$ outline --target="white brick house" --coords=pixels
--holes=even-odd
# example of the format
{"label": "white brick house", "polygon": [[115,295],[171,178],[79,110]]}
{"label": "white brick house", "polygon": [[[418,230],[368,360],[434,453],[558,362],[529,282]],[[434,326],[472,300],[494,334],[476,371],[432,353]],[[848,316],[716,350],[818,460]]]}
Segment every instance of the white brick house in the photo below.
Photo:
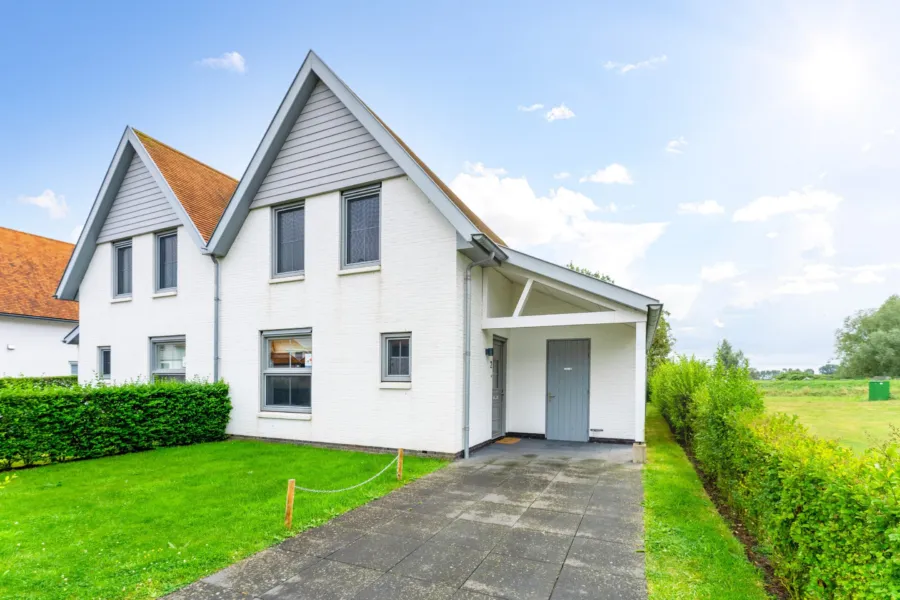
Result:
{"label": "white brick house", "polygon": [[645,354],[662,308],[656,300],[543,261],[508,248],[315,54],[309,53],[240,182],[230,178],[128,127],[57,291],[59,298],[80,298],[80,362],[85,379],[96,372],[113,380],[158,377],[223,379],[231,385],[233,409],[228,431],[234,435],[454,453],[508,434],[546,436],[550,439],[644,441]]}

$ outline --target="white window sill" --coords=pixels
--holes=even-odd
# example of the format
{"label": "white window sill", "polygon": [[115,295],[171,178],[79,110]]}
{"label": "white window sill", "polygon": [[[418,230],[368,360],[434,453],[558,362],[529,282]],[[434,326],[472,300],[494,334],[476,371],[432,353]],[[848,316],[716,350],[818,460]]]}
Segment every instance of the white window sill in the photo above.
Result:
{"label": "white window sill", "polygon": [[110,299],[110,303],[114,304],[119,303],[124,303],[133,301],[131,296],[126,296],[128,297],[117,297]]}
{"label": "white window sill", "polygon": [[299,275],[280,277],[274,277],[269,279],[269,283],[272,284],[285,283],[289,282],[304,281],[305,277],[304,273]]}
{"label": "white window sill", "polygon": [[384,389],[395,389],[408,390],[412,388],[411,382],[380,382],[379,388]]}
{"label": "white window sill", "polygon": [[152,295],[152,298],[161,298],[172,297],[177,296],[177,290],[172,290],[170,291],[165,291],[157,292]]}
{"label": "white window sill", "polygon": [[262,411],[257,413],[257,418],[266,419],[294,420],[301,421],[311,421],[313,417],[311,413]]}
{"label": "white window sill", "polygon": [[372,265],[361,267],[352,268],[348,268],[342,269],[338,271],[338,275],[341,276],[357,274],[364,273],[377,272],[381,270],[381,264],[377,265]]}

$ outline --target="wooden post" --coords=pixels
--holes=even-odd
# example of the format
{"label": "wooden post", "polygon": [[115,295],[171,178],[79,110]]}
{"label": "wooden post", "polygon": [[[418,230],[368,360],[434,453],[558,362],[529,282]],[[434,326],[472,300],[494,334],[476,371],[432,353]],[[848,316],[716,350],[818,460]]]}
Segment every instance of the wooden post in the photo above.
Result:
{"label": "wooden post", "polygon": [[285,527],[290,530],[292,525],[293,508],[294,502],[295,480],[291,478],[288,482],[285,515]]}
{"label": "wooden post", "polygon": [[403,464],[404,451],[401,447],[398,451],[397,474],[397,479],[398,481],[402,480]]}

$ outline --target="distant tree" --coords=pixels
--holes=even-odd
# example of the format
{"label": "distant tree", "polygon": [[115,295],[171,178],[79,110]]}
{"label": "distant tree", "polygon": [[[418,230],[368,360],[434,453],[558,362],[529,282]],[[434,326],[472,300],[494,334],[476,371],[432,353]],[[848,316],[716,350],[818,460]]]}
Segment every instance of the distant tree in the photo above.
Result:
{"label": "distant tree", "polygon": [[574,271],[600,280],[609,283],[614,283],[613,279],[609,276],[598,271],[593,271],[589,269],[582,267],[577,266],[571,261],[565,266],[569,269]]}
{"label": "distant tree", "polygon": [[763,378],[761,372],[755,368],[750,368],[749,371],[750,378],[753,380],[759,380]]}
{"label": "distant tree", "polygon": [[659,365],[669,361],[672,356],[676,339],[673,334],[672,330],[667,318],[669,315],[669,311],[664,311],[660,316],[653,342],[648,350],[647,362],[648,372],[652,374]]}
{"label": "distant tree", "polygon": [[716,351],[715,358],[717,362],[721,362],[726,368],[739,368],[748,366],[748,362],[742,351],[734,349],[727,339],[723,339],[718,346]]}
{"label": "distant tree", "polygon": [[844,376],[851,377],[896,376],[900,375],[900,296],[892,295],[877,309],[859,311],[845,319],[842,327],[836,331],[835,338],[836,357],[841,361],[840,373]]}
{"label": "distant tree", "polygon": [[829,363],[819,368],[819,373],[822,375],[834,375],[838,370],[838,365]]}

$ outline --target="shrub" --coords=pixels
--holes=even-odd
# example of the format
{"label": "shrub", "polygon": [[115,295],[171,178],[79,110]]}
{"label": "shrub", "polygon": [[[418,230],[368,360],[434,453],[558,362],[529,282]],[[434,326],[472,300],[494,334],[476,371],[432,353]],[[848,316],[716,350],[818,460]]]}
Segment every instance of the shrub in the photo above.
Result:
{"label": "shrub", "polygon": [[650,378],[650,390],[651,400],[656,404],[676,435],[683,443],[689,439],[691,434],[696,391],[702,388],[710,375],[710,369],[706,363],[693,357],[679,356],[675,362],[669,362],[659,365]]}
{"label": "shrub", "polygon": [[6,377],[0,378],[0,389],[11,388],[33,388],[42,389],[48,387],[72,387],[78,385],[78,379],[76,375],[67,375],[65,376],[27,377]]}
{"label": "shrub", "polygon": [[227,383],[192,383],[160,382],[156,383],[134,383],[118,386],[79,386],[70,388],[50,387],[42,388],[9,387],[0,390],[0,467],[8,468],[15,463],[28,465],[43,461],[55,462],[80,458],[91,458],[125,453],[165,446],[185,445],[223,439],[231,408]]}

